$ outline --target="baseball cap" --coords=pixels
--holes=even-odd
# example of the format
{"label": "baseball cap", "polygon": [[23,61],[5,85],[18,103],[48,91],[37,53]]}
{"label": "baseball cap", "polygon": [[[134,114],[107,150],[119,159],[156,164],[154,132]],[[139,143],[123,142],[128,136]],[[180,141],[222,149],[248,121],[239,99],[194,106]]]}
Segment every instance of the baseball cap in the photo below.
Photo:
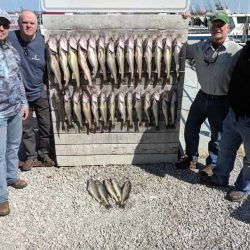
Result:
{"label": "baseball cap", "polygon": [[5,19],[10,23],[11,23],[10,17],[8,13],[5,11],[0,9],[0,18],[4,18]]}
{"label": "baseball cap", "polygon": [[229,24],[229,17],[227,13],[225,12],[220,12],[216,13],[213,17],[212,20],[212,22],[219,20],[217,21],[222,21],[227,24]]}

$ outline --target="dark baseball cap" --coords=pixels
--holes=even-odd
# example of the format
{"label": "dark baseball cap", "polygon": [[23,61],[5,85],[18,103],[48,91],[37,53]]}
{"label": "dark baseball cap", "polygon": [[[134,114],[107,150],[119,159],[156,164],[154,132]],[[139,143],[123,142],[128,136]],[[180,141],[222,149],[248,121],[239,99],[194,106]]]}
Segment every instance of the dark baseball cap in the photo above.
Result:
{"label": "dark baseball cap", "polygon": [[11,22],[10,17],[8,13],[5,11],[0,9],[0,19],[6,19],[6,22],[7,20],[10,25]]}
{"label": "dark baseball cap", "polygon": [[227,24],[229,24],[229,17],[227,13],[225,12],[219,12],[215,14],[212,19],[212,22],[217,21],[221,21]]}

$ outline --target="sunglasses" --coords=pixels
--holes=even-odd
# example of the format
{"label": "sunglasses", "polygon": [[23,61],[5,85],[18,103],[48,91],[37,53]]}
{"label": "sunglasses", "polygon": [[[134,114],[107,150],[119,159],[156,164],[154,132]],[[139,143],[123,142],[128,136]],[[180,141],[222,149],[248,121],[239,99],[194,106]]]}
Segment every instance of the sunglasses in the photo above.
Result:
{"label": "sunglasses", "polygon": [[219,53],[218,48],[216,51],[216,56],[214,57],[209,57],[208,54],[209,53],[207,53],[209,48],[205,51],[204,56],[204,62],[207,63],[208,66],[211,64],[215,63],[217,61]]}
{"label": "sunglasses", "polygon": [[0,23],[0,28],[2,25],[4,29],[9,29],[10,27],[11,26],[7,23]]}

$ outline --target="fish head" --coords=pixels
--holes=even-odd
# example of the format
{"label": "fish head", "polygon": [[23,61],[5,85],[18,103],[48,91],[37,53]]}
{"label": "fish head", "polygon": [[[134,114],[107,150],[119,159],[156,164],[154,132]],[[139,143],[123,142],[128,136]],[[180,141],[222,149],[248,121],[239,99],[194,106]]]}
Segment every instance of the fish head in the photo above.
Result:
{"label": "fish head", "polygon": [[173,40],[171,36],[167,36],[166,39],[165,43],[165,47],[171,48],[172,46],[172,44]]}
{"label": "fish head", "polygon": [[68,42],[65,36],[61,36],[59,40],[59,48],[67,52],[68,50]]}
{"label": "fish head", "polygon": [[125,43],[125,41],[123,37],[120,37],[118,43],[119,46],[123,49],[124,49]]}
{"label": "fish head", "polygon": [[140,47],[141,49],[143,42],[143,40],[141,36],[139,36],[138,38],[137,36],[136,43],[137,47]]}
{"label": "fish head", "polygon": [[98,97],[97,93],[92,93],[92,96],[91,97],[93,102],[98,102]]}
{"label": "fish head", "polygon": [[134,39],[131,35],[128,40],[128,47],[132,49],[134,49]]}
{"label": "fish head", "polygon": [[89,47],[93,48],[94,50],[96,47],[96,41],[94,37],[90,37],[89,40]]}
{"label": "fish head", "polygon": [[135,93],[135,98],[139,100],[141,97],[141,93],[139,91]]}
{"label": "fish head", "polygon": [[153,40],[151,36],[150,35],[147,39],[147,45],[146,46],[150,48],[154,47],[153,46]]}
{"label": "fish head", "polygon": [[151,96],[149,91],[145,92],[145,101],[149,102],[148,101],[150,102],[150,98]]}
{"label": "fish head", "polygon": [[100,100],[102,103],[106,101],[106,95],[103,91],[100,95]]}
{"label": "fish head", "polygon": [[70,47],[76,50],[77,50],[77,40],[74,36],[70,36],[68,40],[68,43]]}
{"label": "fish head", "polygon": [[88,103],[89,101],[89,97],[86,92],[83,92],[82,99],[83,103]]}
{"label": "fish head", "polygon": [[79,41],[79,43],[78,43],[81,48],[85,50],[87,50],[87,38],[84,36],[82,36]]}
{"label": "fish head", "polygon": [[128,101],[132,101],[132,92],[128,92],[127,95],[127,99]]}
{"label": "fish head", "polygon": [[99,47],[104,49],[105,47],[105,42],[104,37],[100,37],[98,40],[98,43]]}
{"label": "fish head", "polygon": [[160,93],[157,91],[155,91],[153,95],[154,99],[157,101],[161,100],[160,99]]}
{"label": "fish head", "polygon": [[125,101],[125,95],[123,91],[119,92],[119,95],[118,96],[120,101],[123,102]]}
{"label": "fish head", "polygon": [[54,36],[50,36],[47,43],[48,43],[49,49],[54,52],[57,53],[58,51],[57,44],[57,40]]}
{"label": "fish head", "polygon": [[108,46],[108,50],[113,53],[115,49],[114,43],[113,39],[110,39]]}

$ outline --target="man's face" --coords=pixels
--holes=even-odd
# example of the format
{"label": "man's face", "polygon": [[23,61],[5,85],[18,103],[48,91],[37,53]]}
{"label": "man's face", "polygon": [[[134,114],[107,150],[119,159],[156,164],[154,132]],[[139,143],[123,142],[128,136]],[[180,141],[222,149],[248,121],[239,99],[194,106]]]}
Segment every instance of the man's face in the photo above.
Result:
{"label": "man's face", "polygon": [[26,11],[28,12],[23,12],[21,17],[20,20],[19,25],[21,33],[27,38],[28,38],[32,39],[35,35],[37,28],[37,19],[34,13],[30,12]]}
{"label": "man's face", "polygon": [[227,36],[227,34],[229,30],[229,25],[219,20],[217,20],[211,23],[211,32],[212,38],[215,43],[218,41],[222,41],[224,42]]}
{"label": "man's face", "polygon": [[7,38],[9,31],[9,24],[8,20],[7,20],[4,18],[0,18],[0,43],[3,43]]}

